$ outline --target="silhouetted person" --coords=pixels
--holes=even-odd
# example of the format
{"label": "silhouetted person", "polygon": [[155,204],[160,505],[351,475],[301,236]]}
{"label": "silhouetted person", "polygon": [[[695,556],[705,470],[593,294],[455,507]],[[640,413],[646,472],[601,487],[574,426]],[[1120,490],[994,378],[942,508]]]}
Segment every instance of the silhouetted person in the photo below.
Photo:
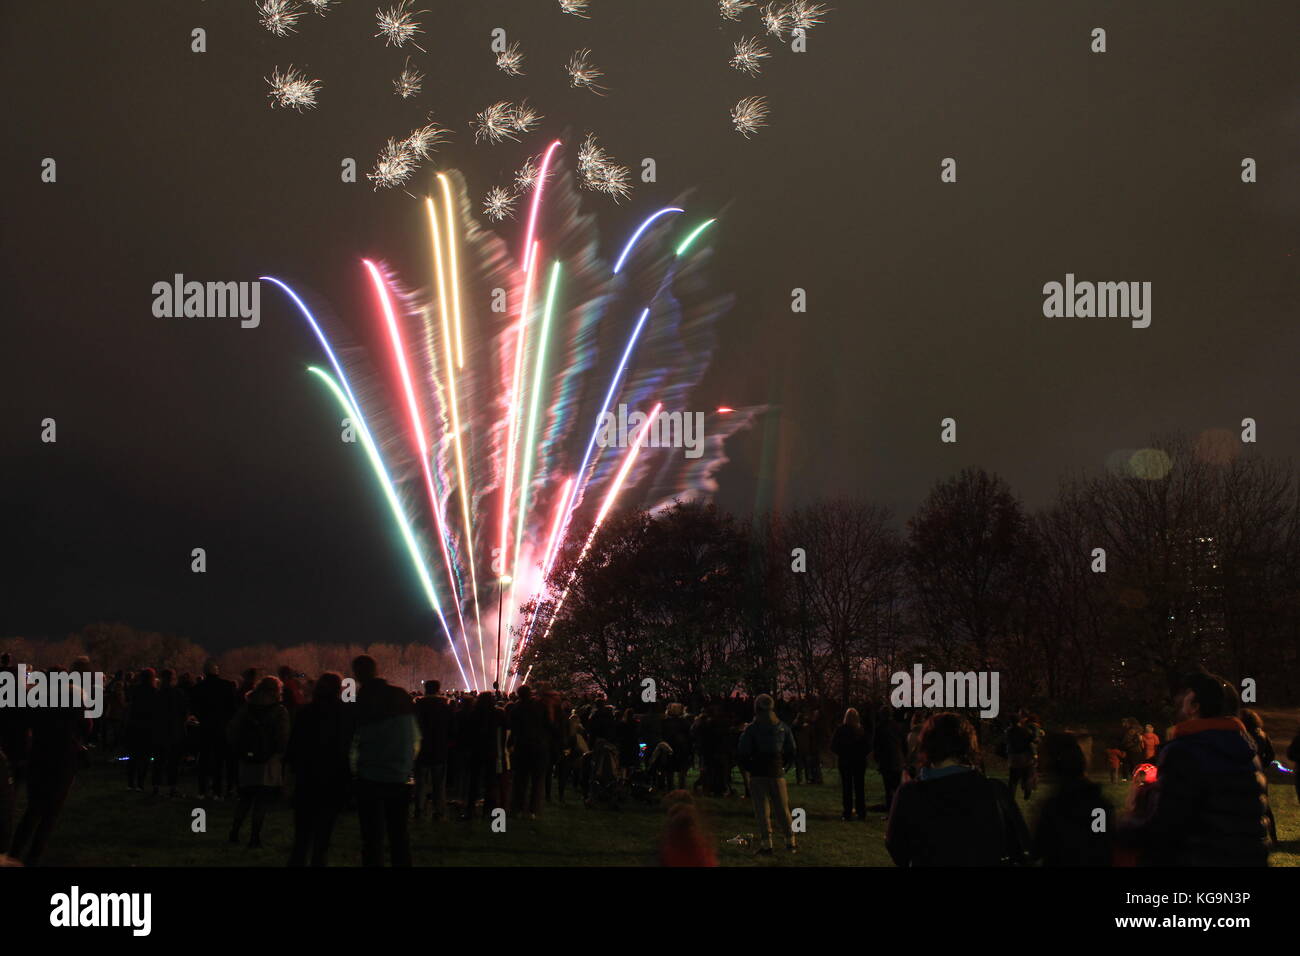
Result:
{"label": "silhouetted person", "polygon": [[419,743],[419,732],[410,695],[377,675],[377,665],[373,658],[362,654],[351,663],[357,681],[356,720],[354,751],[358,811],[363,847],[363,866],[382,866],[385,834],[393,866],[411,866],[408,820],[412,794],[411,779]]}
{"label": "silhouetted person", "polygon": [[7,854],[12,841],[14,818],[16,810],[16,792],[11,769],[6,754],[0,748],[0,856]]}
{"label": "silhouetted person", "polygon": [[446,797],[448,766],[452,736],[453,715],[448,701],[439,695],[441,682],[434,680],[424,682],[425,693],[416,703],[416,714],[421,736],[420,751],[416,760],[415,817],[421,817],[424,810],[424,786],[427,780],[430,789],[429,799],[433,805],[433,819],[442,820],[446,814]]}
{"label": "silhouetted person", "polygon": [[669,771],[675,778],[676,788],[684,790],[686,786],[686,776],[691,767],[693,755],[690,721],[685,715],[685,706],[679,702],[673,702],[668,705],[663,725],[664,740],[672,747],[672,760]]}
{"label": "silhouetted person", "polygon": [[325,672],[316,682],[312,701],[300,709],[292,724],[285,761],[292,774],[293,788],[294,838],[288,865],[301,866],[307,863],[309,853],[311,866],[326,866],[330,842],[338,815],[345,808],[351,786],[349,755],[355,729],[352,708],[341,700],[342,678],[337,673]]}
{"label": "silhouetted person", "polygon": [[27,778],[27,806],[14,831],[10,855],[21,860],[27,866],[36,866],[47,846],[55,825],[72,787],[89,732],[89,721],[84,717],[84,702],[80,705],[37,708],[30,712],[31,746]]}
{"label": "silhouetted person", "polygon": [[144,668],[137,674],[135,682],[129,689],[125,736],[125,741],[128,758],[128,790],[143,791],[152,752],[155,714],[158,700],[155,671],[151,668]]}
{"label": "silhouetted person", "polygon": [[798,848],[792,825],[785,774],[786,769],[797,757],[794,735],[791,729],[776,717],[772,696],[763,693],[754,700],[755,720],[744,729],[739,740],[738,754],[750,778],[751,797],[762,843],[759,853],[772,854],[772,812],[776,815],[778,824],[784,834],[787,850],[793,852]]}
{"label": "silhouetted person", "polygon": [[978,759],[978,744],[971,723],[956,713],[945,712],[932,715],[921,728],[917,748],[920,765],[917,778],[899,786],[886,831],[886,848],[899,867],[948,866],[994,866],[1024,861],[1028,847],[1028,835],[1018,806],[1003,781],[990,779],[974,769]]}
{"label": "silhouetted person", "polygon": [[551,730],[547,720],[547,712],[542,703],[533,697],[531,687],[524,685],[518,688],[518,699],[509,712],[509,726],[513,750],[511,763],[513,795],[512,813],[520,814],[526,811],[531,819],[541,812],[545,776],[549,771]]}
{"label": "silhouetted person", "polygon": [[872,753],[882,780],[884,791],[883,811],[887,814],[891,811],[895,795],[901,783],[906,760],[906,735],[902,726],[889,709],[883,708],[877,720],[873,736]]}
{"label": "silhouetted person", "polygon": [[280,702],[281,686],[277,678],[268,676],[261,680],[229,724],[228,737],[235,751],[238,765],[239,801],[236,808],[229,839],[231,843],[239,843],[239,832],[246,815],[252,813],[249,849],[258,849],[262,847],[261,833],[269,803],[276,797],[283,784],[283,756],[287,747],[290,728],[288,713]]}
{"label": "silhouetted person", "polygon": [[1042,771],[1049,793],[1041,805],[1033,838],[1033,856],[1045,866],[1110,866],[1112,862],[1112,837],[1115,821],[1113,809],[1104,796],[1101,787],[1087,778],[1085,756],[1077,740],[1069,733],[1054,733],[1044,736],[1041,753]]}
{"label": "silhouetted person", "polygon": [[227,736],[228,726],[238,706],[238,688],[234,682],[221,677],[217,661],[209,659],[204,666],[204,677],[196,683],[191,694],[192,710],[198,721],[198,784],[200,800],[210,793],[217,798],[234,790],[236,769],[233,750]]}
{"label": "silhouetted person", "polygon": [[174,669],[163,669],[159,675],[160,679],[155,702],[152,732],[153,770],[152,776],[153,792],[157,796],[164,776],[171,796],[176,796],[180,762],[183,755],[186,736],[186,723],[188,716],[188,702],[184,691],[176,685]]}
{"label": "silhouetted person", "polygon": [[505,775],[510,768],[506,749],[506,728],[504,712],[496,705],[494,696],[488,692],[482,692],[464,718],[466,722],[465,737],[467,748],[465,768],[467,779],[467,794],[464,820],[473,819],[475,805],[480,795],[484,798],[484,817],[490,816],[493,809],[504,806],[507,797],[504,793]]}
{"label": "silhouetted person", "polygon": [[872,741],[864,728],[858,710],[849,707],[845,712],[843,721],[833,734],[831,748],[836,757],[842,790],[842,820],[851,821],[856,810],[858,820],[864,820],[866,812],[865,795],[865,775]]}
{"label": "silhouetted person", "polygon": [[1121,827],[1120,836],[1126,844],[1137,849],[1142,865],[1207,866],[1267,866],[1270,844],[1268,828],[1269,807],[1256,747],[1236,713],[1239,705],[1235,688],[1219,677],[1201,671],[1185,676],[1175,697],[1179,717],[1159,755],[1157,780],[1146,789],[1144,806]]}

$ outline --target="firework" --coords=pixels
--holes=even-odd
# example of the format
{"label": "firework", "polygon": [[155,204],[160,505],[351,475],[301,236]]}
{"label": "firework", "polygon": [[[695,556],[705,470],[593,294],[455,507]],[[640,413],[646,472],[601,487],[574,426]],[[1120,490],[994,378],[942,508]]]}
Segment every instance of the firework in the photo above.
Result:
{"label": "firework", "polygon": [[291,65],[285,72],[281,73],[278,67],[273,71],[272,77],[266,80],[272,90],[268,95],[272,102],[272,109],[277,106],[299,110],[315,108],[317,95],[321,86],[321,81],[310,79]]}
{"label": "firework", "polygon": [[500,101],[477,113],[471,124],[474,129],[474,139],[476,143],[482,140],[495,144],[507,139],[516,140],[516,110],[509,101]]}
{"label": "firework", "polygon": [[366,175],[374,184],[375,190],[403,185],[407,182],[418,168],[418,163],[404,143],[390,138],[378,156],[374,170]]}
{"label": "firework", "polygon": [[256,5],[259,16],[259,23],[266,29],[277,36],[283,37],[296,32],[294,26],[303,14],[297,8],[295,3],[290,0],[262,0]]}
{"label": "firework", "polygon": [[730,114],[734,128],[747,138],[760,128],[767,125],[766,120],[769,111],[765,97],[759,96],[752,96],[741,99],[731,110]]}
{"label": "firework", "polygon": [[719,12],[724,19],[735,21],[739,20],[744,10],[755,6],[753,0],[718,0]]}
{"label": "firework", "polygon": [[[589,251],[601,247],[592,216],[580,214],[569,177],[547,177],[560,143],[526,161],[521,178],[534,183],[521,249],[511,257],[500,239],[477,227],[456,174],[438,173],[434,196],[426,197],[434,272],[427,292],[415,292],[372,260],[362,260],[373,288],[382,352],[347,349],[347,369],[297,296],[283,284],[319,337],[335,374],[313,369],[352,422],[436,618],[434,625],[449,643],[466,686],[483,689],[496,677],[506,691],[526,670],[513,671],[519,652],[561,615],[574,570],[595,552],[595,535],[626,495],[648,507],[712,492],[711,472],[677,455],[652,454],[645,442],[652,426],[640,427],[625,452],[601,452],[595,447],[606,412],[616,403],[649,409],[651,423],[667,402],[679,407],[707,367],[707,333],[730,299],[714,296],[706,307],[677,302],[672,277],[706,222],[670,231],[661,224],[677,207],[661,209],[641,222],[608,272]],[[421,141],[427,151],[444,131],[433,125],[387,142],[371,179],[376,187],[406,184],[419,166]],[[589,136],[579,158],[592,182],[621,182],[630,175]],[[509,315],[497,317],[461,296],[463,278],[511,289]],[[512,216],[521,197],[507,182],[482,197],[481,216],[496,223]],[[620,269],[636,274],[626,287],[644,297],[633,314],[613,305]],[[605,351],[603,329],[612,321],[622,353]],[[539,207],[553,188],[562,191],[559,207],[544,217]],[[497,610],[500,620],[483,622],[479,604],[487,596]],[[581,520],[582,531],[572,551],[565,550],[566,531]],[[563,580],[549,581],[560,552],[568,555]],[[524,617],[520,607],[536,596],[541,613]],[[500,655],[492,656],[493,624],[501,627]],[[715,454],[704,465],[715,470],[726,458]],[[589,411],[598,419],[588,442]]]}
{"label": "firework", "polygon": [[530,132],[544,117],[528,104],[526,100],[511,109],[511,117],[510,121],[513,131],[523,133]]}
{"label": "firework", "polygon": [[752,76],[758,75],[761,70],[760,60],[770,56],[760,39],[754,37],[741,39],[734,44],[734,54],[730,61],[730,66],[734,69],[742,71]]}
{"label": "firework", "polygon": [[306,0],[306,2],[318,15],[323,16],[327,13],[331,6],[339,0]]}
{"label": "firework", "polygon": [[397,5],[386,11],[381,9],[376,14],[376,22],[379,29],[374,37],[385,37],[385,46],[392,45],[401,47],[410,40],[417,49],[426,52],[413,41],[413,36],[423,32],[415,18],[416,14],[428,11],[411,12],[411,0],[402,0]]}
{"label": "firework", "polygon": [[586,88],[600,95],[606,88],[596,82],[605,74],[590,62],[590,49],[582,49],[573,54],[565,68],[570,80],[570,85],[575,88]]}
{"label": "firework", "polygon": [[523,57],[518,42],[511,44],[508,48],[497,54],[496,63],[497,68],[508,75],[515,76],[525,75],[522,69]]}
{"label": "firework", "polygon": [[521,193],[530,191],[539,182],[540,171],[534,160],[530,158],[520,168],[516,173],[514,179],[515,188]]}
{"label": "firework", "polygon": [[586,19],[590,18],[587,12],[591,0],[558,0],[562,12]]}
{"label": "firework", "polygon": [[492,187],[486,195],[483,204],[483,213],[490,221],[499,222],[507,218],[513,218],[514,206],[518,198],[503,187]]}
{"label": "firework", "polygon": [[402,147],[408,151],[413,157],[422,161],[429,159],[433,151],[433,147],[444,142],[449,131],[432,123],[413,129],[401,143]]}
{"label": "firework", "polygon": [[594,167],[584,183],[588,188],[614,198],[616,203],[631,196],[631,173],[627,166],[607,162]]}
{"label": "firework", "polygon": [[589,132],[580,146],[578,153],[578,164],[579,172],[585,176],[594,168],[606,162],[609,158],[604,149],[599,146],[593,133]]}
{"label": "firework", "polygon": [[768,2],[762,10],[761,17],[765,29],[768,34],[774,36],[779,40],[783,39],[790,26],[791,10],[789,6],[780,6],[774,2]]}
{"label": "firework", "polygon": [[401,74],[393,81],[395,92],[398,96],[404,99],[412,97],[420,92],[424,75],[411,66],[409,58]]}
{"label": "firework", "polygon": [[830,10],[824,4],[807,0],[793,0],[788,10],[789,20],[793,28],[808,30],[824,22],[824,16]]}

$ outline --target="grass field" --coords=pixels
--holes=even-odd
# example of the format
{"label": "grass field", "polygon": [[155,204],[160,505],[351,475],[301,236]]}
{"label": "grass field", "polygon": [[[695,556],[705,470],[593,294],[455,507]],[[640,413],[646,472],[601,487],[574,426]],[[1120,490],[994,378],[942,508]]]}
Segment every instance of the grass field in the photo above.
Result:
{"label": "grass field", "polygon": [[[126,791],[124,765],[99,757],[79,776],[42,864],[48,866],[282,866],[286,862],[292,831],[292,816],[283,800],[269,814],[263,834],[264,849],[256,850],[227,842],[233,804],[194,799],[194,776],[182,776],[182,796],[173,799]],[[493,833],[486,822],[412,823],[412,847],[416,866],[638,866],[652,863],[663,819],[662,809],[628,800],[618,809],[587,809],[569,793],[567,803],[549,803],[538,820],[509,819],[506,833]],[[840,821],[840,785],[835,769],[826,770],[823,785],[789,784],[791,804],[807,811],[807,833],[800,835],[800,853],[757,857],[752,845],[740,846],[727,842],[738,835],[749,836],[756,829],[749,802],[739,798],[700,798],[723,866],[893,866],[883,846],[884,815],[870,812],[866,823]],[[1271,795],[1280,841],[1271,861],[1275,867],[1300,865],[1300,809],[1291,779],[1273,770],[1269,774]],[[355,812],[341,816],[331,853],[331,865],[359,865],[361,844]],[[1264,715],[1280,751],[1294,732],[1297,715],[1280,713]],[[867,776],[867,804],[880,803],[884,796],[879,775],[872,769]],[[207,810],[207,832],[192,833],[192,809],[202,806]],[[1107,796],[1117,806],[1123,806],[1127,784],[1106,785]],[[1006,778],[1000,761],[990,757],[989,773]],[[1032,825],[1041,787],[1025,812]]]}

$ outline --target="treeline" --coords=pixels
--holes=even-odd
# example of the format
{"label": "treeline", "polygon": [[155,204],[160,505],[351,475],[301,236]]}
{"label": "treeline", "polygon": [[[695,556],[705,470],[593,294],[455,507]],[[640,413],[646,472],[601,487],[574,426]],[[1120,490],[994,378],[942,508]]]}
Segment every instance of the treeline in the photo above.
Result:
{"label": "treeline", "polygon": [[[1050,507],[1028,512],[1001,477],[971,468],[938,483],[906,522],[870,502],[837,500],[742,521],[705,504],[679,504],[661,512],[611,514],[573,574],[585,534],[572,535],[550,577],[546,599],[527,608],[522,668],[559,686],[591,687],[621,702],[641,700],[650,679],[659,698],[777,688],[843,701],[884,700],[890,674],[922,662],[930,670],[999,670],[1003,706],[1031,706],[1060,713],[1162,706],[1180,672],[1201,664],[1236,680],[1255,678],[1262,703],[1290,703],[1300,687],[1300,527],[1296,476],[1290,463],[1266,459],[1226,435],[1167,437],[1132,455],[1118,456],[1107,472],[1064,479]],[[560,615],[548,628],[549,617],[567,588]]]}
{"label": "treeline", "polygon": [[0,651],[9,653],[14,664],[22,663],[36,668],[68,667],[80,658],[90,660],[92,669],[111,675],[119,671],[137,671],[145,667],[172,668],[179,674],[202,675],[205,660],[215,658],[226,676],[235,676],[252,667],[264,674],[275,674],[282,665],[313,678],[328,670],[350,676],[350,662],[363,653],[376,659],[381,674],[398,685],[415,691],[425,679],[439,679],[449,688],[459,686],[459,676],[452,657],[423,644],[329,644],[305,643],[287,647],[264,644],[240,647],[212,654],[195,642],[182,637],[139,630],[123,623],[97,623],[61,640],[47,641],[18,638],[0,640]]}

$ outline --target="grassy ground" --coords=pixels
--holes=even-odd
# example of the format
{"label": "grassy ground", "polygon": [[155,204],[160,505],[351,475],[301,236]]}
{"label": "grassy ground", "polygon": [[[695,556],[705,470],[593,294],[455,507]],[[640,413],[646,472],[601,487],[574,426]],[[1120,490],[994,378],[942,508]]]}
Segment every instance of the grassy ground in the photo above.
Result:
{"label": "grassy ground", "polygon": [[[193,775],[182,777],[182,797],[171,799],[126,791],[124,765],[98,757],[79,777],[42,863],[53,866],[283,866],[292,834],[292,816],[283,802],[271,810],[263,836],[265,848],[252,850],[226,842],[233,809],[229,802],[196,801]],[[570,794],[567,803],[549,803],[538,821],[509,819],[506,833],[493,833],[484,821],[412,824],[412,846],[416,865],[487,866],[631,866],[651,864],[663,820],[662,808],[628,801],[619,809],[587,809]],[[752,845],[740,846],[727,842],[738,835],[747,836],[756,829],[749,802],[738,798],[701,799],[723,866],[892,866],[883,844],[884,814],[870,812],[865,823],[840,820],[840,791],[837,771],[830,769],[822,785],[788,783],[792,806],[807,811],[807,832],[800,837],[800,853],[756,857]],[[1300,865],[1300,807],[1290,778],[1272,770],[1268,776],[1280,841],[1271,865]],[[332,851],[333,865],[357,865],[360,858],[360,840],[355,813],[341,816]],[[1295,714],[1265,714],[1266,723],[1282,751],[1295,730]],[[884,794],[878,773],[867,772],[867,805],[881,803]],[[207,831],[191,832],[192,809],[207,808]],[[1107,796],[1117,806],[1123,806],[1127,784],[1105,785]],[[996,758],[990,758],[989,773],[1006,778]],[[1032,823],[1041,787],[1025,812]]]}

